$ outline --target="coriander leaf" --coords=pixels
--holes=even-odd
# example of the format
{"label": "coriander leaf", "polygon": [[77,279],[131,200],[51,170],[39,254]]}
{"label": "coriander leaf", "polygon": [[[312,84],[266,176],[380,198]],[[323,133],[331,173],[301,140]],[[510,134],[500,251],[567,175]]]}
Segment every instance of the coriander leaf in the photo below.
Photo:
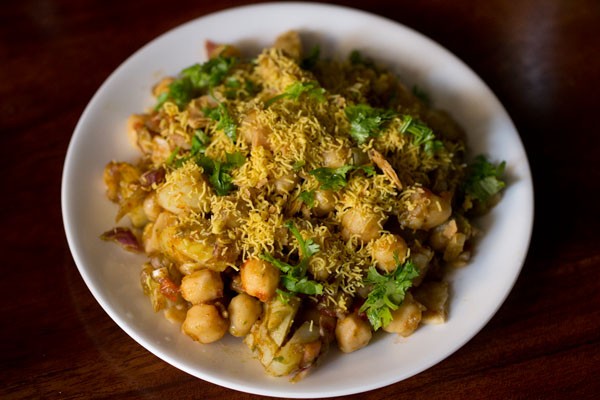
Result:
{"label": "coriander leaf", "polygon": [[286,88],[284,92],[271,98],[265,102],[265,107],[268,107],[277,101],[283,98],[288,98],[292,100],[298,100],[301,96],[305,94],[310,97],[320,102],[325,101],[325,90],[318,83],[313,81],[314,82],[296,82],[290,85]]}
{"label": "coriander leaf", "polygon": [[166,165],[172,165],[178,168],[182,166],[185,162],[191,159],[196,159],[199,155],[204,155],[207,146],[210,142],[210,138],[205,132],[200,129],[197,129],[192,137],[191,143],[191,147],[189,152],[186,156],[182,157],[180,155],[180,148],[178,147],[171,153],[165,162]]}
{"label": "coriander leaf", "polygon": [[429,95],[421,88],[419,86],[415,85],[412,89],[413,94],[422,102],[426,105],[429,106],[431,105],[431,101]]}
{"label": "coriander leaf", "polygon": [[312,175],[318,180],[321,185],[321,189],[326,190],[339,190],[347,185],[346,174],[354,168],[353,166],[349,165],[345,165],[337,168],[329,168],[325,167],[314,169],[308,173]]}
{"label": "coriander leaf", "polygon": [[300,171],[302,168],[306,163],[306,161],[304,160],[297,160],[299,161],[295,161],[292,166],[293,170],[296,172]]}
{"label": "coriander leaf", "polygon": [[268,253],[263,253],[258,257],[270,263],[284,273],[281,277],[281,283],[289,292],[296,293],[300,293],[310,295],[315,295],[322,294],[323,290],[323,285],[313,280],[309,280],[306,276],[306,270],[301,267],[301,265],[293,266],[287,263],[277,259]]}
{"label": "coriander leaf", "polygon": [[474,198],[482,202],[486,201],[505,187],[505,182],[501,179],[505,169],[506,164],[504,161],[497,165],[490,163],[484,156],[480,155],[470,164],[468,170],[469,172],[466,180],[465,189],[466,193],[470,195]]}
{"label": "coriander leaf", "polygon": [[317,253],[320,249],[319,245],[317,244],[311,239],[304,240],[304,239],[299,231],[295,226],[292,221],[288,221],[283,225],[289,229],[298,242],[299,243],[302,257],[302,261],[308,262],[308,259],[313,255]]}
{"label": "coriander leaf", "polygon": [[224,80],[238,59],[219,56],[202,64],[195,64],[182,70],[179,74],[179,77],[170,84],[167,92],[163,92],[157,99],[157,104],[154,109],[159,109],[166,101],[171,100],[181,109],[185,108],[190,101],[205,91],[209,90],[218,85]]}
{"label": "coriander leaf", "polygon": [[190,79],[195,88],[200,89],[205,89],[212,88],[222,83],[229,73],[232,67],[236,64],[237,60],[236,58],[219,56],[209,60],[202,64],[196,64],[182,70],[181,75]]}
{"label": "coriander leaf", "polygon": [[209,117],[213,120],[218,122],[216,126],[217,129],[222,129],[232,142],[235,142],[237,138],[237,125],[234,120],[229,113],[227,108],[223,102],[219,102],[218,106],[213,108],[205,108],[202,110],[205,116]]}
{"label": "coriander leaf", "polygon": [[236,188],[232,181],[231,170],[240,166],[245,162],[245,157],[240,153],[235,153],[231,154],[226,154],[226,161],[222,162],[212,159],[202,154],[197,154],[195,160],[198,165],[202,167],[217,195],[222,196],[229,194],[229,193]]}
{"label": "coriander leaf", "polygon": [[375,66],[373,61],[369,58],[365,58],[358,50],[354,50],[349,54],[349,58],[348,56],[350,62],[353,66],[362,65],[366,67],[372,68]]}
{"label": "coriander leaf", "polygon": [[204,172],[208,175],[212,174],[214,170],[216,161],[203,154],[199,153],[194,157],[194,160],[198,166],[202,167]]}
{"label": "coriander leaf", "polygon": [[199,129],[195,131],[194,137],[193,135],[192,140],[190,154],[193,157],[199,154],[204,154],[207,146],[210,142],[210,138],[203,130]]}
{"label": "coriander leaf", "polygon": [[207,117],[213,120],[218,122],[220,119],[220,111],[218,106],[212,108],[208,107],[204,107],[201,112]]}
{"label": "coriander leaf", "polygon": [[244,83],[244,89],[246,93],[250,96],[251,96],[259,92],[260,90],[258,86],[251,80],[247,79]]}
{"label": "coriander leaf", "polygon": [[227,77],[224,83],[228,88],[237,89],[241,87],[241,83],[238,78],[232,77]]}
{"label": "coriander leaf", "polygon": [[169,91],[163,91],[157,98],[157,103],[154,108],[154,110],[159,110],[162,106],[169,98]]}
{"label": "coriander leaf", "polygon": [[312,70],[318,61],[320,56],[320,48],[318,45],[314,45],[316,46],[313,46],[309,54],[304,58],[302,60],[300,64],[301,68],[307,70]]}
{"label": "coriander leaf", "polygon": [[277,287],[276,291],[282,303],[287,304],[288,304],[289,301],[292,296],[293,298],[293,294],[289,292],[284,291],[278,288]]}
{"label": "coriander leaf", "polygon": [[232,168],[236,168],[240,167],[245,163],[246,159],[246,157],[240,152],[235,152],[233,153],[226,153],[226,161],[230,169]]}
{"label": "coriander leaf", "polygon": [[158,98],[158,102],[154,109],[158,110],[166,101],[171,100],[177,105],[179,109],[183,109],[197,93],[192,83],[189,78],[182,78],[174,80],[170,85],[167,92],[163,92]]}
{"label": "coriander leaf", "polygon": [[264,253],[258,256],[260,258],[270,263],[276,267],[280,270],[285,273],[288,273],[294,269],[295,267],[285,262],[275,258],[269,253]]}
{"label": "coriander leaf", "polygon": [[167,165],[171,165],[175,162],[176,158],[179,153],[180,149],[178,145],[170,154],[166,160],[165,159],[165,164]]}
{"label": "coriander leaf", "polygon": [[234,99],[239,92],[242,86],[242,84],[239,79],[238,79],[234,77],[227,77],[224,82],[224,85],[226,89],[224,92],[225,97],[228,99]]}
{"label": "coriander leaf", "polygon": [[237,137],[236,132],[237,126],[235,122],[222,102],[219,105],[220,115],[219,122],[217,125],[217,129],[223,129],[225,133],[229,138],[233,142],[235,142]]}
{"label": "coriander leaf", "polygon": [[350,165],[346,165],[336,168],[331,168],[323,167],[315,169],[308,173],[312,175],[319,181],[321,190],[339,190],[347,185],[347,174],[355,170],[362,170],[370,177],[374,176],[376,172],[373,166],[360,166],[358,167]]}
{"label": "coriander leaf", "polygon": [[258,257],[269,262],[286,275],[281,275],[281,283],[289,292],[296,293],[300,293],[310,295],[317,295],[323,293],[323,286],[318,282],[308,279],[307,274],[308,263],[311,256],[317,253],[320,249],[319,245],[315,243],[312,239],[305,240],[292,221],[287,221],[284,226],[288,228],[297,240],[299,244],[301,258],[299,263],[294,266],[277,259],[267,252],[262,254]]}
{"label": "coriander leaf", "polygon": [[232,178],[223,167],[225,165],[219,162],[215,162],[213,172],[209,177],[209,181],[212,185],[218,195],[221,196],[227,195],[235,187],[232,182]]}
{"label": "coriander leaf", "polygon": [[410,260],[401,265],[398,265],[395,271],[389,274],[381,275],[374,266],[369,269],[365,283],[373,285],[364,303],[360,308],[359,312],[365,312],[370,323],[374,330],[387,326],[392,320],[392,311],[396,310],[403,301],[407,291],[412,285],[413,279],[419,275],[418,271],[413,263]]}
{"label": "coriander leaf", "polygon": [[368,177],[372,177],[376,175],[376,171],[374,166],[368,165],[364,165],[366,166],[362,166],[355,168],[363,170]]}
{"label": "coriander leaf", "polygon": [[305,203],[310,209],[314,206],[315,198],[315,194],[314,190],[309,190],[311,191],[302,191],[299,195],[299,199]]}
{"label": "coriander leaf", "polygon": [[344,109],[347,118],[350,123],[350,134],[355,141],[359,144],[365,143],[369,138],[377,136],[380,131],[386,122],[394,118],[397,114],[392,110],[386,110],[372,107],[367,104],[357,104],[359,105],[348,106]]}
{"label": "coriander leaf", "polygon": [[282,277],[282,282],[285,288],[291,292],[307,294],[308,295],[313,295],[322,294],[322,285],[316,282],[305,277],[298,279],[287,275]]}
{"label": "coriander leaf", "polygon": [[421,146],[426,153],[431,154],[440,149],[443,148],[443,143],[437,139],[433,131],[425,124],[421,121],[416,119],[409,115],[402,115],[402,124],[400,128],[400,133],[408,133],[412,135],[413,139],[413,144],[416,146]]}

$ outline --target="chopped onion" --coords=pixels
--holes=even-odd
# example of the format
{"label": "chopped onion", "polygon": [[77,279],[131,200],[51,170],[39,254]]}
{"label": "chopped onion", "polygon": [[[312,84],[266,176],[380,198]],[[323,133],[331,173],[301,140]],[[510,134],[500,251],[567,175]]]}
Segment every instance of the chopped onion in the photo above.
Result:
{"label": "chopped onion", "polygon": [[113,241],[119,244],[126,250],[133,252],[142,252],[143,248],[135,235],[130,229],[122,227],[116,227],[111,230],[105,232],[99,237],[103,240],[108,241]]}

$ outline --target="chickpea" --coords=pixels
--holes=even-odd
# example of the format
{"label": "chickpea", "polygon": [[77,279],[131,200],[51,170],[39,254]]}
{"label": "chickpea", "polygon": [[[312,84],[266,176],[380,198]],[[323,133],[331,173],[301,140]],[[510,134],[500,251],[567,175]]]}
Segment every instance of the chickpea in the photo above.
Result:
{"label": "chickpea", "polygon": [[219,273],[215,271],[207,269],[204,269],[193,272],[192,274],[184,276],[181,283],[181,293],[183,298],[193,304],[198,304],[217,299],[223,296],[224,285]]}
{"label": "chickpea", "polygon": [[458,228],[455,220],[451,219],[433,229],[429,238],[432,248],[437,251],[444,251],[448,245],[449,242],[452,237],[457,234]]}
{"label": "chickpea", "polygon": [[410,195],[410,201],[415,204],[414,208],[408,210],[401,214],[400,224],[411,229],[419,229],[428,230],[437,226],[445,222],[450,216],[452,212],[451,203],[451,194],[446,192],[440,196],[434,194],[430,191],[426,189],[419,189]]}
{"label": "chickpea", "polygon": [[397,333],[405,337],[411,335],[418,327],[421,321],[422,313],[425,309],[423,305],[416,301],[410,293],[407,293],[402,303],[396,310],[392,311],[392,320],[388,325],[383,327],[384,332]]}
{"label": "chickpea", "polygon": [[232,335],[238,337],[242,337],[248,334],[252,326],[259,317],[262,311],[262,306],[259,300],[245,293],[240,293],[232,299],[228,307],[229,319],[230,319],[229,332]]}
{"label": "chickpea", "polygon": [[459,266],[461,261],[466,261],[464,260],[459,260],[463,252],[465,243],[467,239],[467,234],[458,231],[456,220],[451,219],[433,229],[429,239],[433,249],[440,252],[444,251],[444,260],[448,262],[456,262]]}
{"label": "chickpea", "polygon": [[373,243],[371,254],[376,263],[378,268],[383,271],[388,273],[395,270],[399,262],[403,262],[407,255],[408,251],[408,247],[405,241],[401,236],[394,234],[384,234]]}
{"label": "chickpea", "polygon": [[378,237],[382,227],[381,225],[386,216],[380,211],[375,211],[367,209],[354,208],[347,211],[343,216],[341,220],[342,229],[341,234],[346,241],[355,236],[357,236],[362,242],[368,242]]}
{"label": "chickpea", "polygon": [[229,325],[227,321],[221,314],[217,306],[210,304],[199,304],[191,307],[187,312],[186,317],[182,325],[182,331],[196,341],[207,344],[220,340],[226,333]]}
{"label": "chickpea", "polygon": [[269,137],[272,132],[270,127],[262,124],[258,121],[258,112],[254,111],[250,111],[243,120],[239,128],[242,139],[253,147],[260,146],[270,150]]}
{"label": "chickpea", "polygon": [[323,166],[329,168],[338,168],[343,166],[347,164],[351,156],[351,150],[346,146],[341,146],[336,148],[331,148],[324,150],[322,154],[323,160]]}
{"label": "chickpea", "polygon": [[257,258],[251,258],[244,262],[240,269],[240,274],[243,290],[248,294],[257,298],[263,302],[267,302],[274,297],[277,288],[279,284],[280,274],[279,270],[268,262]]}
{"label": "chickpea", "polygon": [[318,217],[322,217],[328,214],[334,210],[337,200],[336,196],[334,192],[330,190],[316,190],[314,193],[315,204],[311,211]]}
{"label": "chickpea", "polygon": [[335,334],[339,348],[342,352],[349,353],[358,350],[366,346],[370,341],[372,337],[372,332],[369,323],[360,318],[357,314],[350,314],[342,319],[338,320],[335,330]]}
{"label": "chickpea", "polygon": [[[330,277],[331,271],[327,269],[327,263],[326,259],[323,255],[318,253],[318,254],[312,256],[309,261],[308,270],[315,279],[319,281],[325,281]],[[321,249],[322,253],[327,252],[327,247],[321,245]]]}
{"label": "chickpea", "polygon": [[299,181],[299,177],[295,174],[288,174],[274,180],[275,187],[275,191],[280,194],[287,194],[291,192],[297,185]]}

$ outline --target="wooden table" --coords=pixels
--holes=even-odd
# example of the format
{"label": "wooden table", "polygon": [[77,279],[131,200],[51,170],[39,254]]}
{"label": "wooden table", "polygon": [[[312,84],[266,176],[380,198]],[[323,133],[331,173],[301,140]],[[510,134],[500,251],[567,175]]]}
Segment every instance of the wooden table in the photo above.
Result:
{"label": "wooden table", "polygon": [[[498,96],[516,124],[529,155],[534,177],[536,196],[535,225],[531,247],[522,272],[510,296],[491,322],[462,349],[432,368],[403,382],[364,394],[349,396],[356,399],[437,398],[594,398],[600,389],[600,167],[600,130],[600,4],[597,0],[455,1],[354,0],[336,2],[383,15],[422,32],[452,51],[480,75]],[[64,235],[60,207],[60,179],[67,146],[77,120],[96,89],[125,58],[156,36],[186,21],[225,8],[252,2],[235,0],[195,1],[23,1],[2,2],[0,6],[0,122],[3,193],[1,211],[3,255],[1,286],[0,398],[33,398],[254,399],[259,398],[209,384],[167,365],[128,337],[97,304],[76,269]]]}

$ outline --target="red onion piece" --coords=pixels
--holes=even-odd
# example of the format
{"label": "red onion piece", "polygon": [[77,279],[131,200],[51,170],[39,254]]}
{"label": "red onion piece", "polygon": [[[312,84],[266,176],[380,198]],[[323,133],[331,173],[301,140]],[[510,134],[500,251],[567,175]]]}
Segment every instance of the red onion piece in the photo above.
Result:
{"label": "red onion piece", "polygon": [[155,184],[159,184],[164,182],[166,173],[163,168],[159,168],[144,172],[141,176],[139,180],[140,184],[144,187],[150,187]]}
{"label": "red onion piece", "polygon": [[105,232],[99,237],[103,240],[108,241],[113,241],[121,245],[125,250],[133,252],[142,252],[143,248],[135,235],[130,229],[122,227],[116,227],[111,230]]}

